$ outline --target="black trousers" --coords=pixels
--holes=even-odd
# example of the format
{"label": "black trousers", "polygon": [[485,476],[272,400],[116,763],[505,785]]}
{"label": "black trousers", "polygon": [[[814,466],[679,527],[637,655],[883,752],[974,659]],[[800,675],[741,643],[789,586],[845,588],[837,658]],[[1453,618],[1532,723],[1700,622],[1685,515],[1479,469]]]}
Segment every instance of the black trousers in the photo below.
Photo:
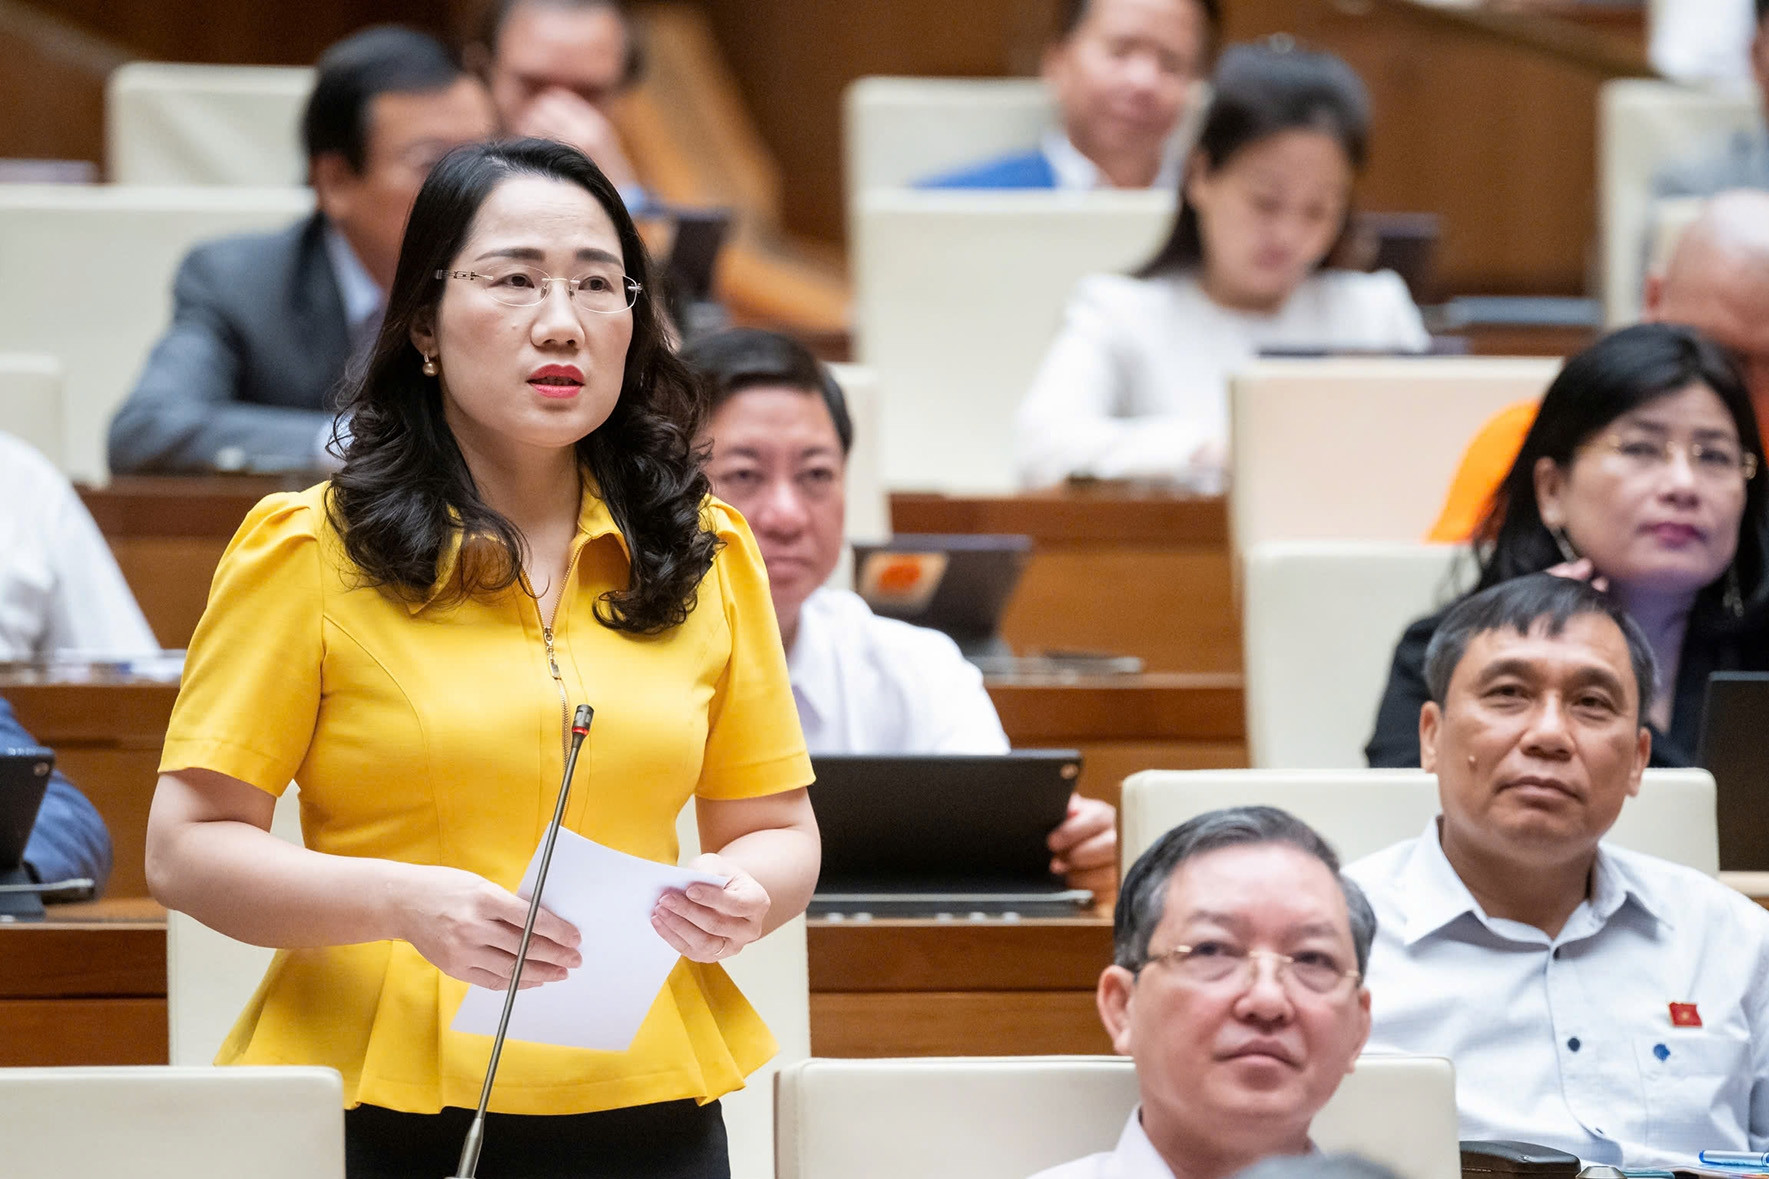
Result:
{"label": "black trousers", "polygon": [[[540,1116],[490,1113],[487,1117],[478,1174],[483,1179],[730,1179],[726,1134],[719,1102],[700,1106],[690,1099],[583,1114]],[[474,1112],[450,1107],[437,1114],[411,1114],[365,1105],[345,1111],[347,1179],[445,1179],[456,1174],[463,1139]]]}

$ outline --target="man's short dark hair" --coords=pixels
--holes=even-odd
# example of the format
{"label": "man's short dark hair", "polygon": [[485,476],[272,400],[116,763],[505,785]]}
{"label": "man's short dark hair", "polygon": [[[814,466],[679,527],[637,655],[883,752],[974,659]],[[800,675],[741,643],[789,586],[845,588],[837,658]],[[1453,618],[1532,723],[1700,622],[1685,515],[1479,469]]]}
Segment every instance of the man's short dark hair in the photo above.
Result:
{"label": "man's short dark hair", "polygon": [[1769,19],[1769,0],[1755,0],[1755,12],[1757,24],[1761,26],[1766,19]]}
{"label": "man's short dark hair", "polygon": [[1637,690],[1637,718],[1644,718],[1658,681],[1655,653],[1640,626],[1613,598],[1584,581],[1543,572],[1514,578],[1465,597],[1447,612],[1426,648],[1424,672],[1431,699],[1443,708],[1453,675],[1475,636],[1504,629],[1525,636],[1540,627],[1549,638],[1558,637],[1572,618],[1589,615],[1608,618],[1619,628],[1627,644]]}
{"label": "man's short dark hair", "polygon": [[626,41],[625,58],[622,71],[621,87],[629,86],[637,82],[644,72],[645,58],[642,40],[630,15],[619,0],[493,0],[486,10],[480,31],[480,42],[491,61],[495,61],[502,32],[516,9],[528,4],[572,11],[584,11],[609,8],[619,18]]}
{"label": "man's short dark hair", "polygon": [[[1068,38],[1079,26],[1089,11],[1093,0],[1061,0],[1058,15],[1057,35],[1059,40]],[[1209,40],[1214,43],[1220,31],[1221,19],[1221,0],[1191,0],[1203,11]],[[1759,9],[1769,0],[1758,0]]]}
{"label": "man's short dark hair", "polygon": [[1125,876],[1116,907],[1114,923],[1114,964],[1137,971],[1147,962],[1152,934],[1162,920],[1172,877],[1187,859],[1223,848],[1275,843],[1291,845],[1321,861],[1337,879],[1347,906],[1359,972],[1365,972],[1376,928],[1376,916],[1360,887],[1341,873],[1339,858],[1330,845],[1312,828],[1284,810],[1269,806],[1239,806],[1205,812],[1166,832],[1138,858]]}
{"label": "man's short dark hair", "polygon": [[344,158],[354,172],[362,172],[367,156],[371,100],[384,93],[434,92],[452,87],[463,75],[462,67],[441,42],[424,33],[398,26],[387,25],[368,28],[330,46],[317,62],[315,83],[300,124],[309,161],[332,152]]}
{"label": "man's short dark hair", "polygon": [[682,359],[704,376],[709,386],[709,416],[739,391],[762,386],[782,386],[821,396],[835,427],[845,456],[852,445],[853,427],[843,392],[831,374],[801,343],[778,333],[752,328],[734,328],[701,338],[682,351]]}

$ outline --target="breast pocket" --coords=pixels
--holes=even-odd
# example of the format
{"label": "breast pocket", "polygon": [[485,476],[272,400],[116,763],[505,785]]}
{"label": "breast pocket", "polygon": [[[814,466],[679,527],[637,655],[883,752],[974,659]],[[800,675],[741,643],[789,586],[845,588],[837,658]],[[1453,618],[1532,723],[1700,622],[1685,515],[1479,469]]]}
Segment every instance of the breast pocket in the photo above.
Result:
{"label": "breast pocket", "polygon": [[1648,1144],[1656,1148],[1691,1154],[1720,1142],[1730,1149],[1745,1149],[1751,1084],[1749,1043],[1720,1033],[1668,1029],[1659,1034],[1634,1038],[1635,1057],[1643,1083]]}

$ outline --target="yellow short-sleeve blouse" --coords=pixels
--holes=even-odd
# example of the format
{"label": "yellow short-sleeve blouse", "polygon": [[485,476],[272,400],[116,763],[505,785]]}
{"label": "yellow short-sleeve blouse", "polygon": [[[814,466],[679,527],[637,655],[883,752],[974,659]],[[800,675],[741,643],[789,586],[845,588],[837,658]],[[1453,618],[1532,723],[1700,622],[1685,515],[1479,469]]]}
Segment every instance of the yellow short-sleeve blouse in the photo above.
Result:
{"label": "yellow short-sleeve blouse", "polygon": [[[517,589],[451,606],[438,596],[413,604],[365,584],[327,518],[324,484],[301,493],[272,495],[252,510],[223,557],[189,654],[161,760],[162,772],[206,767],[276,794],[298,781],[305,843],[316,851],[460,867],[514,889],[551,816],[563,767],[567,710],[549,664],[537,600]],[[711,499],[704,516],[723,543],[686,622],[658,636],[634,636],[601,626],[592,610],[599,595],[628,584],[628,550],[606,507],[593,490],[585,492],[567,583],[552,625],[559,672],[569,704],[590,703],[596,715],[574,779],[566,825],[611,848],[665,863],[676,861],[675,818],[691,796],[739,800],[797,788],[812,779],[761,560],[749,529],[734,510]],[[223,1047],[217,1063],[328,1065],[343,1074],[347,1101],[412,1112],[476,1104],[491,1040],[448,1030],[467,985],[442,974],[404,941],[281,951]],[[710,1100],[735,1088],[776,1049],[767,1028],[718,966],[679,962],[627,1052],[600,1052],[512,1042],[505,1047],[491,1109],[520,1114],[576,1113],[675,1099]]]}

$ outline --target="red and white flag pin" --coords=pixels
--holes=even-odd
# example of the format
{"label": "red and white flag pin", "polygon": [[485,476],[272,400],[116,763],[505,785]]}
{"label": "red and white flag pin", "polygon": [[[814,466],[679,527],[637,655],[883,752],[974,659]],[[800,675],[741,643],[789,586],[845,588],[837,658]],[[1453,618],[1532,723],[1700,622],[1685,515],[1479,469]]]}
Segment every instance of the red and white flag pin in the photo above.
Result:
{"label": "red and white flag pin", "polygon": [[1670,1021],[1674,1027],[1680,1027],[1701,1028],[1703,1024],[1696,1004],[1688,1003],[1670,1002],[1669,1007]]}

